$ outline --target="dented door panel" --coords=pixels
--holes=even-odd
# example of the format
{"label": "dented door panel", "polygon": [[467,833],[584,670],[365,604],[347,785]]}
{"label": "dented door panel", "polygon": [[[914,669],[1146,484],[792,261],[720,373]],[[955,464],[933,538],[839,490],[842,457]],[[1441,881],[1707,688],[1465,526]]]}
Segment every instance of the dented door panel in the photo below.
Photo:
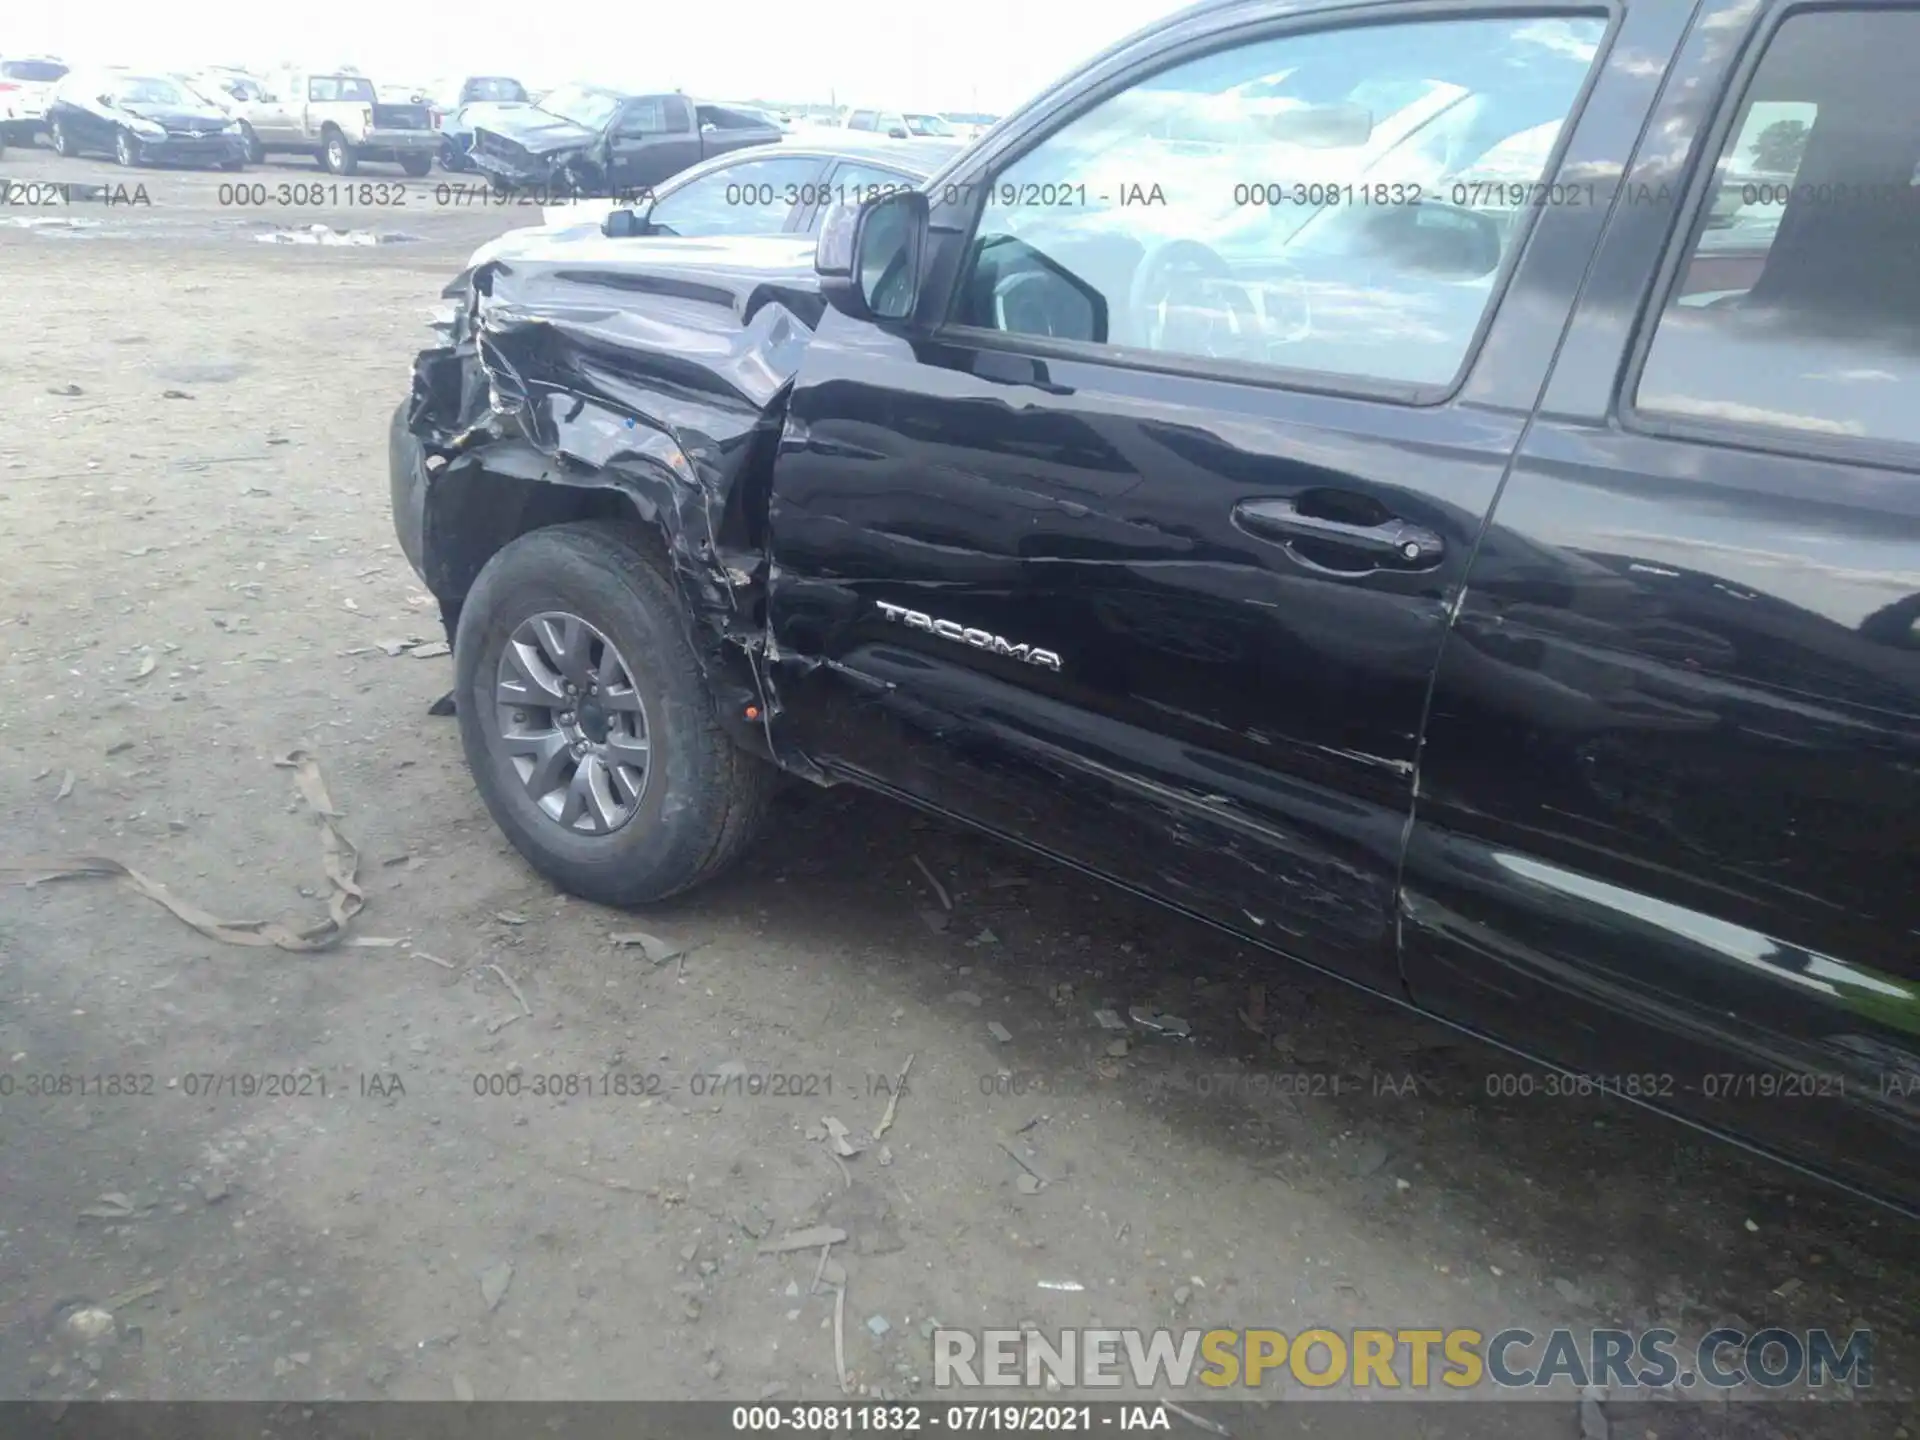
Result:
{"label": "dented door panel", "polygon": [[[945,300],[974,225],[962,199],[933,205],[931,283],[913,327],[888,328],[827,314],[800,368],[773,490],[770,625],[795,674],[782,682],[795,742],[818,766],[880,785],[1097,872],[1370,989],[1401,996],[1393,900],[1431,676],[1472,549],[1532,408],[1601,223],[1591,209],[1547,207],[1534,217],[1456,385],[1413,398],[1179,367],[1149,368],[1066,348],[1037,349],[946,323]],[[1627,54],[1600,62],[1596,88],[1564,142],[1568,174],[1618,157],[1659,83],[1640,46],[1663,44],[1670,22],[1626,19]],[[1247,517],[1330,500],[1348,508],[1358,530],[1398,517],[1427,563],[1366,569],[1265,532]],[[941,196],[979,194],[1093,82],[1081,78],[942,178]],[[1160,47],[1244,44],[1231,17],[1196,15]],[[1117,53],[1104,62],[1099,85],[1118,89],[1165,60]]]}
{"label": "dented door panel", "polygon": [[1398,986],[1391,941],[1392,879],[1408,811],[1420,713],[1461,561],[1418,575],[1321,576],[1234,526],[1239,501],[1329,484],[1378,487],[1466,555],[1520,427],[1515,417],[1427,412],[1194,379],[1120,374],[1096,364],[1048,361],[1044,385],[996,379],[983,351],[881,336],[829,313],[802,368],[773,485],[770,620],[781,650],[806,672],[782,683],[798,744],[815,763],[930,803],[1383,990]]}

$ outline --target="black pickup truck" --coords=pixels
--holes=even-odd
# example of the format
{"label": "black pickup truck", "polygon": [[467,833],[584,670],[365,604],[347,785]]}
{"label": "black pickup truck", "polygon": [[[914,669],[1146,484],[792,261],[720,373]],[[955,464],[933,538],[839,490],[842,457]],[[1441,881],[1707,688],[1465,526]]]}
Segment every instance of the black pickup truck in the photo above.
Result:
{"label": "black pickup truck", "polygon": [[472,126],[465,160],[500,189],[510,191],[542,190],[572,197],[637,194],[699,162],[738,148],[780,142],[784,132],[772,118],[750,110],[695,101],[682,94],[637,95],[578,83],[561,87],[527,106],[492,106]]}
{"label": "black pickup truck", "polygon": [[1198,6],[1099,55],[914,191],[842,198],[812,241],[573,238],[462,275],[448,343],[423,352],[391,435],[396,527],[454,642],[459,728],[479,791],[511,842],[562,888],[615,905],[657,901],[717,873],[751,839],[776,772],[864,786],[981,827],[1558,1069],[1566,1085],[1652,1107],[1920,1213],[1920,173],[1909,91],[1920,7],[1735,0],[1583,6],[1508,0],[1352,4],[1232,0]]}

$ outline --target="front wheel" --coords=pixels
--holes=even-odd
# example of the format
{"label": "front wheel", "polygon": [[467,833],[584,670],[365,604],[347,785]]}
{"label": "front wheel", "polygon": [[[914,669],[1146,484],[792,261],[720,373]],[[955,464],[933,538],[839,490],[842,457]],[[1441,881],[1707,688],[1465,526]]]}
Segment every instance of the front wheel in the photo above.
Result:
{"label": "front wheel", "polygon": [[457,713],[466,758],[486,806],[501,829],[533,867],[566,891],[601,903],[633,906],[663,900],[722,872],[754,838],[779,772],[737,747],[719,726],[699,661],[688,639],[672,584],[620,527],[594,521],[536,530],[513,541],[487,562],[462,606],[455,646]]}
{"label": "front wheel", "polygon": [[49,126],[49,135],[51,144],[56,154],[64,158],[71,158],[77,153],[62,122],[54,119]]}
{"label": "front wheel", "polygon": [[400,164],[403,171],[409,177],[418,178],[426,176],[430,171],[432,163],[432,157],[428,155],[406,155],[401,157]]}
{"label": "front wheel", "polygon": [[245,142],[247,162],[257,165],[263,163],[265,156],[264,149],[252,127],[242,122],[242,134]]}
{"label": "front wheel", "polygon": [[121,167],[132,168],[139,166],[142,162],[142,149],[140,141],[128,130],[122,129],[116,132],[114,151],[116,161]]}
{"label": "front wheel", "polygon": [[331,173],[344,176],[356,173],[358,166],[357,157],[342,133],[336,130],[326,134],[322,149],[322,164]]}

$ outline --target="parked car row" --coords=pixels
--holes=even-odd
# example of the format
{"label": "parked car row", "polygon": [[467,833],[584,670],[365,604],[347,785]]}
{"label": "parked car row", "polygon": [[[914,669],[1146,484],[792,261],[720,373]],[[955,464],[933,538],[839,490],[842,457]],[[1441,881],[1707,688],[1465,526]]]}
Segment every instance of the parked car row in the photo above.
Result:
{"label": "parked car row", "polygon": [[[656,185],[686,168],[730,151],[776,142],[796,130],[792,119],[755,106],[697,100],[680,93],[647,93],[576,83],[536,94],[511,75],[472,75],[423,83],[377,82],[353,67],[281,68],[263,74],[224,64],[167,73],[114,65],[74,68],[51,56],[0,57],[0,142],[31,143],[41,132],[61,155],[105,154],[128,166],[156,163],[210,164],[233,170],[273,155],[309,155],[334,174],[353,174],[362,163],[392,163],[411,176],[425,176],[436,160],[448,172],[479,172],[500,189],[542,188],[582,195],[616,195]],[[908,110],[849,109],[834,128],[942,146],[977,135],[978,125],[956,126],[938,114]]]}
{"label": "parked car row", "polygon": [[122,66],[70,67],[51,57],[0,58],[0,139],[29,144],[41,132],[60,156],[106,155],[127,166],[158,164],[210,165],[233,171],[274,154],[310,155],[333,174],[353,174],[363,162],[395,164],[410,176],[425,176],[441,153],[443,118],[478,104],[525,105],[529,95],[517,80],[482,75],[425,87],[381,85],[349,66],[308,69],[285,67],[261,76],[230,65],[167,73]]}
{"label": "parked car row", "polygon": [[67,73],[68,67],[52,56],[0,58],[0,142],[28,143],[41,127],[51,88]]}
{"label": "parked car row", "polygon": [[249,155],[241,123],[173,77],[112,68],[71,70],[53,85],[43,119],[53,150],[64,158],[100,152],[129,167],[158,163],[211,164],[227,170],[243,169]]}

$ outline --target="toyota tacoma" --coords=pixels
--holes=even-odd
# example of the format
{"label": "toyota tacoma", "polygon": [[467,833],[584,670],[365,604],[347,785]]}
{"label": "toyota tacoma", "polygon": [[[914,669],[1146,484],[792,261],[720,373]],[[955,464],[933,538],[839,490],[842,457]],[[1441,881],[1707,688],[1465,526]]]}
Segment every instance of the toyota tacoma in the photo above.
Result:
{"label": "toyota tacoma", "polygon": [[390,448],[397,531],[453,642],[457,725],[479,794],[520,853],[565,890],[619,906],[657,901],[716,875],[754,837],[775,774],[863,786],[984,829],[1553,1068],[1563,1087],[1649,1107],[1920,1213],[1920,613],[1920,140],[1908,100],[1920,9],[1736,0],[1584,7],[1497,0],[1468,7],[1213,0],[1116,45],[1040,96],[916,189],[836,204],[815,240],[580,237],[526,245],[459,278],[446,342],[420,354]]}

